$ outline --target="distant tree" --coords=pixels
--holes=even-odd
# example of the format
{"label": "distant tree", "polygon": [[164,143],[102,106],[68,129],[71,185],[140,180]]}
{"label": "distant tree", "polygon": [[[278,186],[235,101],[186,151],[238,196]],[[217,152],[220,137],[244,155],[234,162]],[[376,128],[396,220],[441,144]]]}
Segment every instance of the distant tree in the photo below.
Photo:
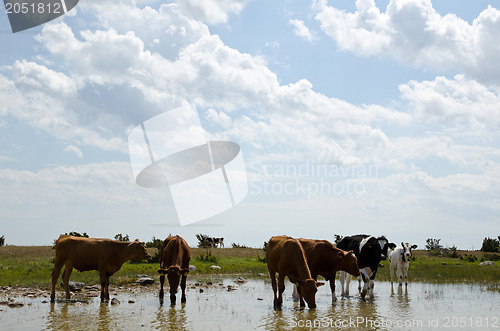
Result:
{"label": "distant tree", "polygon": [[266,241],[264,241],[263,248],[264,252],[265,251],[268,244],[268,242]]}
{"label": "distant tree", "polygon": [[232,248],[251,248],[247,246],[242,244],[236,243],[232,243]]}
{"label": "distant tree", "polygon": [[426,241],[426,245],[425,246],[427,250],[431,250],[442,249],[442,245],[440,245],[440,241],[441,239],[428,238]]}
{"label": "distant tree", "polygon": [[5,242],[5,238],[3,234],[0,238],[0,246],[4,246]]}
{"label": "distant tree", "polygon": [[148,248],[154,248],[161,249],[161,245],[162,245],[163,241],[162,239],[156,238],[153,236],[151,241],[145,243],[145,247]]}
{"label": "distant tree", "polygon": [[82,237],[89,238],[89,235],[85,232],[82,234],[78,233],[80,232],[75,232],[73,231],[71,232],[63,234],[65,235],[69,235],[77,237]]}
{"label": "distant tree", "polygon": [[429,249],[430,254],[438,256],[441,255],[443,248],[443,246],[439,244],[441,239],[428,238],[426,241],[426,245],[425,246],[428,251]]}
{"label": "distant tree", "polygon": [[197,234],[195,235],[198,240],[198,247],[201,248],[207,248],[212,247],[212,243],[208,240],[209,236],[204,234]]}
{"label": "distant tree", "polygon": [[121,233],[120,233],[116,235],[115,234],[114,239],[118,241],[126,242],[130,241],[128,233],[127,235],[126,233],[124,237]]}
{"label": "distant tree", "polygon": [[484,238],[481,249],[481,251],[486,252],[497,252],[499,251],[500,243],[500,237],[499,240],[490,238],[488,237],[489,238]]}

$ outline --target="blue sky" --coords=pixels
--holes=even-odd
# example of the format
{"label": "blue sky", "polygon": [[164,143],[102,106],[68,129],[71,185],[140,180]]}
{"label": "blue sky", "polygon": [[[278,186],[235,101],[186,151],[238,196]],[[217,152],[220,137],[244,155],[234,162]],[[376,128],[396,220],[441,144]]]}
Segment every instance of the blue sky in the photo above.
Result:
{"label": "blue sky", "polygon": [[[30,245],[49,244],[61,233],[72,231],[86,232],[95,237],[112,237],[119,232],[145,240],[177,233],[196,245],[195,233],[226,237],[226,241],[258,247],[273,235],[284,234],[333,240],[335,234],[384,234],[393,242],[409,241],[423,247],[427,238],[440,238],[443,245],[480,249],[483,238],[499,236],[500,88],[500,11],[496,3],[485,1],[368,1],[266,1],[262,0],[208,1],[103,1],[83,0],[67,15],[38,27],[12,35],[6,13],[0,13],[0,184],[0,223],[8,244]],[[195,105],[207,138],[240,143],[247,170],[249,193],[237,206],[200,222],[180,227],[170,191],[143,188],[135,184],[127,146],[127,135],[144,120],[185,103]]]}

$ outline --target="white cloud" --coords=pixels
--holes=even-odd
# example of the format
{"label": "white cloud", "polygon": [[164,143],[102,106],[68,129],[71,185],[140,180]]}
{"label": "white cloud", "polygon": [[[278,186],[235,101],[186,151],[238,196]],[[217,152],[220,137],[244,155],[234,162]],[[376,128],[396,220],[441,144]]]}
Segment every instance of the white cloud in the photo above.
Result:
{"label": "white cloud", "polygon": [[444,77],[436,77],[434,81],[422,81],[424,82],[411,81],[407,84],[400,85],[401,97],[411,102],[410,103],[412,110],[420,121],[430,123],[437,123],[441,125],[474,128],[483,128],[498,129],[500,126],[500,98],[494,90],[490,89],[474,80],[467,79],[462,75],[456,75],[453,80],[448,79]]}
{"label": "white cloud", "polygon": [[231,13],[238,14],[242,11],[246,4],[252,0],[206,0],[202,1],[194,0],[175,0],[181,10],[185,13],[208,24],[218,24],[227,22]]}
{"label": "white cloud", "polygon": [[431,0],[390,0],[385,12],[380,12],[373,0],[356,0],[356,12],[349,13],[327,5],[326,0],[318,2],[316,19],[320,21],[322,30],[336,42],[340,48],[364,56],[378,55],[391,57],[407,64],[436,71],[459,70],[482,82],[500,84],[500,64],[494,60],[500,56],[500,11],[490,6],[483,11],[471,24],[453,14],[441,16],[433,9]]}
{"label": "white cloud", "polygon": [[144,204],[149,205],[154,201],[166,200],[165,192],[158,190],[142,190],[135,184],[129,162],[110,162],[98,164],[90,164],[70,167],[66,166],[61,166],[33,171],[0,169],[0,181],[5,189],[0,192],[0,206],[11,209],[17,206],[28,205],[37,207],[51,205],[56,201],[61,206],[79,206],[82,201],[98,206],[107,205],[119,205],[123,203],[139,206]]}
{"label": "white cloud", "polygon": [[316,39],[314,35],[302,20],[294,19],[290,19],[289,22],[294,28],[294,34],[301,38],[305,39],[306,41],[311,42],[315,40]]}
{"label": "white cloud", "polygon": [[64,148],[64,150],[65,152],[74,154],[76,157],[81,158],[83,157],[83,154],[79,148],[75,146],[69,145]]}

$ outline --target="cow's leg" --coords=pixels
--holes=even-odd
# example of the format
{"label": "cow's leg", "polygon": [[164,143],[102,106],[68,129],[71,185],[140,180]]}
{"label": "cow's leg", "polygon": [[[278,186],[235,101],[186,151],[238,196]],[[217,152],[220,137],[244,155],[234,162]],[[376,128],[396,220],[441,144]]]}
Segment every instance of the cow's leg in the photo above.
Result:
{"label": "cow's leg", "polygon": [[69,281],[72,271],[73,267],[71,263],[66,263],[62,278],[63,278],[63,284],[65,291],[66,295],[66,299],[70,300],[70,292],[69,285]]}
{"label": "cow's leg", "polygon": [[181,280],[180,285],[182,294],[181,297],[181,303],[186,303],[186,297],[185,292],[187,277],[184,273],[181,277]]}
{"label": "cow's leg", "polygon": [[393,277],[394,267],[392,263],[389,263],[390,267],[390,271],[391,285],[393,284]]}
{"label": "cow's leg", "polygon": [[335,274],[332,278],[331,277],[329,281],[330,283],[330,287],[332,295],[332,302],[335,302],[336,301],[335,288]]}
{"label": "cow's leg", "polygon": [[339,281],[341,285],[341,296],[343,297],[348,295],[348,290],[346,294],[346,292],[344,287],[345,277],[345,273],[344,271],[340,271],[339,274]]}
{"label": "cow's leg", "polygon": [[346,288],[345,292],[346,296],[349,296],[349,290],[350,282],[352,278],[352,275],[351,275],[347,273],[346,276]]}
{"label": "cow's leg", "polygon": [[[280,309],[281,308],[283,299],[282,296],[285,290],[285,286],[284,282],[285,276],[280,274],[278,276],[278,294],[277,305]],[[298,288],[299,294],[300,297],[300,288]]]}
{"label": "cow's leg", "polygon": [[106,274],[105,281],[106,281],[105,288],[105,293],[106,301],[109,301],[110,300],[109,291],[109,277],[111,276],[107,275]]}
{"label": "cow's leg", "polygon": [[369,280],[367,279],[363,279],[364,284],[360,294],[362,299],[364,299],[368,290],[368,286]]}
{"label": "cow's leg", "polygon": [[405,285],[408,285],[408,268],[409,266],[407,262],[403,270],[404,271],[405,281]]}
{"label": "cow's leg", "polygon": [[276,272],[269,270],[273,292],[273,304],[275,309],[277,309],[278,308],[277,303],[277,289],[276,276]]}
{"label": "cow's leg", "polygon": [[369,283],[368,281],[369,294],[370,300],[373,300],[374,298],[374,279],[370,279]]}
{"label": "cow's leg", "polygon": [[303,298],[302,291],[303,290],[302,287],[298,286],[297,285],[297,290],[299,298],[299,304],[301,308],[304,307],[305,307],[305,302]]}
{"label": "cow's leg", "polygon": [[54,266],[51,277],[52,279],[51,290],[51,294],[50,299],[51,297],[51,302],[54,302],[55,300],[55,288],[57,283],[58,277],[59,279],[60,272],[63,266],[63,263],[60,261],[56,260]]}
{"label": "cow's leg", "polygon": [[397,277],[399,282],[399,286],[402,286],[402,270],[401,265],[402,264],[398,263],[397,270]]}
{"label": "cow's leg", "polygon": [[299,297],[298,289],[296,284],[294,284],[293,287],[293,294],[292,292],[293,301],[295,302],[299,301],[300,295]]}
{"label": "cow's leg", "polygon": [[362,280],[358,277],[358,293],[361,292],[361,287],[362,289],[361,284]]}
{"label": "cow's leg", "polygon": [[170,297],[171,305],[175,305],[176,303],[176,298],[177,288],[174,288],[172,285],[172,283],[169,279],[170,291]]}
{"label": "cow's leg", "polygon": [[159,299],[161,304],[163,304],[164,296],[164,288],[165,276],[166,275],[162,274],[160,276],[160,288]]}
{"label": "cow's leg", "polygon": [[101,294],[100,299],[101,297],[101,302],[109,301],[109,292],[108,288],[109,282],[109,278],[106,274],[105,271],[99,271],[100,279],[101,290]]}

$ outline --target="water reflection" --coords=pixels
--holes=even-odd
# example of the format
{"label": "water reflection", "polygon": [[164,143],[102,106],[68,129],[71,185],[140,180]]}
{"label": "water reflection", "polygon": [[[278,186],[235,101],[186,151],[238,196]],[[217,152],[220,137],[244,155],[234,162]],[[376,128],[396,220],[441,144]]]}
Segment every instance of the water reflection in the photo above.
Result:
{"label": "water reflection", "polygon": [[109,308],[108,304],[106,303],[100,303],[98,321],[98,326],[99,330],[109,330],[110,319]]}
{"label": "water reflection", "polygon": [[163,307],[165,306],[160,305],[157,309],[155,313],[155,319],[151,322],[152,326],[156,329],[165,330],[187,330],[187,317],[186,313],[185,304],[182,304],[180,310],[175,306]]}
{"label": "water reflection", "polygon": [[408,294],[408,286],[403,286],[397,285],[396,293],[393,286],[391,283],[391,288],[390,301],[394,308],[394,311],[397,315],[397,317],[402,319],[411,316],[412,314],[410,302],[411,302],[410,298]]}
{"label": "water reflection", "polygon": [[[249,280],[247,284],[238,285],[237,290],[228,291],[226,286],[206,288],[204,292],[189,287],[189,300],[186,304],[173,306],[161,306],[153,293],[146,291],[132,294],[122,293],[117,295],[122,304],[118,305],[102,304],[97,300],[92,299],[87,302],[73,302],[58,301],[54,304],[42,303],[43,299],[31,300],[32,305],[14,309],[0,307],[1,329],[72,330],[78,329],[101,330],[144,329],[173,330],[258,330],[332,329],[353,330],[360,329],[399,330],[408,328],[398,328],[396,323],[401,322],[405,325],[418,325],[420,329],[430,326],[430,321],[439,320],[442,324],[442,316],[463,317],[474,321],[478,318],[485,320],[500,316],[500,293],[487,291],[479,286],[461,285],[447,285],[412,283],[407,287],[391,286],[389,282],[378,282],[375,300],[362,301],[358,295],[340,299],[332,303],[330,291],[317,291],[317,309],[301,308],[291,299],[291,291],[285,293],[283,310],[273,310],[272,295],[269,284],[261,280]],[[223,281],[232,284],[233,279]],[[133,297],[133,303],[127,303]],[[499,325],[500,321],[494,320]]]}

